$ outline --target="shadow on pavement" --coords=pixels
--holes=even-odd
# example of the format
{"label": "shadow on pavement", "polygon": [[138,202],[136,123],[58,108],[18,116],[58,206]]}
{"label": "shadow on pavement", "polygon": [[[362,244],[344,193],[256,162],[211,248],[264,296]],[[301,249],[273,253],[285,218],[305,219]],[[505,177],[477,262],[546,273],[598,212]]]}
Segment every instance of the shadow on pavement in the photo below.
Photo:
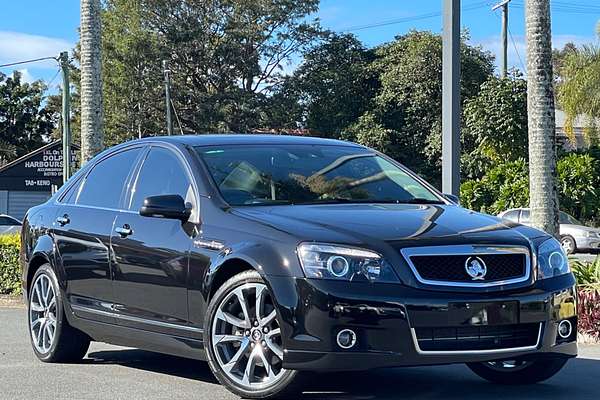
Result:
{"label": "shadow on pavement", "polygon": [[[558,375],[544,383],[526,386],[509,386],[492,384],[475,376],[463,365],[434,367],[400,368],[363,372],[316,374],[305,374],[303,381],[303,393],[292,397],[288,400],[387,400],[420,398],[425,399],[555,399],[600,399],[600,360],[586,359],[572,359]],[[91,352],[83,362],[93,364],[116,364],[128,367],[211,383],[218,383],[205,362],[169,356],[141,350],[127,349],[128,350]]]}
{"label": "shadow on pavement", "polygon": [[89,353],[82,363],[97,364],[115,364],[147,371],[161,373],[184,378],[198,380],[209,383],[218,383],[206,362],[199,361],[156,353],[135,349],[124,349],[126,350],[108,351],[100,351]]}

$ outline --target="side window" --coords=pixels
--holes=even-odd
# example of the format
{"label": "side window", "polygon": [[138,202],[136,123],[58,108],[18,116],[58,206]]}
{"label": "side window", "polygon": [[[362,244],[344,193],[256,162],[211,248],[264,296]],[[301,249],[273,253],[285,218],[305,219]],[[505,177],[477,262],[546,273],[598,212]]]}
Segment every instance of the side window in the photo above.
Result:
{"label": "side window", "polygon": [[12,226],[21,225],[21,223],[17,220],[13,218],[6,216],[0,216],[0,226]]}
{"label": "side window", "polygon": [[512,211],[508,211],[503,217],[505,219],[507,219],[514,222],[518,222],[518,218],[519,210],[510,210]]}
{"label": "side window", "polygon": [[110,208],[119,208],[120,197],[129,174],[141,149],[136,148],[118,153],[98,163],[86,177],[77,199],[76,204]]}
{"label": "side window", "polygon": [[75,201],[79,192],[83,179],[79,178],[62,196],[59,201],[64,204],[71,204],[75,203]]}
{"label": "side window", "polygon": [[525,224],[529,223],[530,221],[530,210],[523,210],[521,214],[520,221],[520,223]]}
{"label": "side window", "polygon": [[133,196],[129,210],[138,211],[142,206],[145,198],[151,196],[173,194],[178,194],[187,202],[195,204],[190,182],[186,171],[177,156],[169,150],[158,147],[153,147],[147,157],[143,164],[133,191]]}

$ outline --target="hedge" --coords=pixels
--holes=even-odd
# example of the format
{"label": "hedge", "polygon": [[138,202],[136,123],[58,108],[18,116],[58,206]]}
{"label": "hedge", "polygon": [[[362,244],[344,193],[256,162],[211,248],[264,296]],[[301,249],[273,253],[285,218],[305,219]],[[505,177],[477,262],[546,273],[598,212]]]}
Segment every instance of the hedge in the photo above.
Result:
{"label": "hedge", "polygon": [[20,240],[19,236],[15,234],[16,235],[0,235],[0,294],[21,294],[21,271],[19,261]]}

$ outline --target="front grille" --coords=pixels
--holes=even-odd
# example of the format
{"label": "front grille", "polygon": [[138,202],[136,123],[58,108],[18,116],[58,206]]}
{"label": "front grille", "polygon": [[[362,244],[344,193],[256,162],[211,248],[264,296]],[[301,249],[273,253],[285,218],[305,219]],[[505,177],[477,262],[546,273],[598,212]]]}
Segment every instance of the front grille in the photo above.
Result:
{"label": "front grille", "polygon": [[[458,282],[473,282],[473,278],[466,271],[465,264],[470,255],[414,255],[409,258],[422,279],[433,281]],[[487,272],[484,278],[480,281],[491,282],[510,280],[522,277],[526,274],[526,255],[521,253],[516,253],[512,254],[483,254],[478,256],[485,264],[487,268]]]}
{"label": "front grille", "polygon": [[422,328],[414,328],[415,338],[421,351],[476,351],[497,350],[528,347],[533,347],[537,345],[539,340],[541,327],[539,323],[492,326],[444,327]]}

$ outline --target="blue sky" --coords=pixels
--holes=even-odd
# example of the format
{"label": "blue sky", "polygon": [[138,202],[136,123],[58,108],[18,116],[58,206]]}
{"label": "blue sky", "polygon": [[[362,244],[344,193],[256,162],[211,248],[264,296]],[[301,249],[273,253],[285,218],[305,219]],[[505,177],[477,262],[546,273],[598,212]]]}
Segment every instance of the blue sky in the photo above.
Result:
{"label": "blue sky", "polygon": [[[79,13],[79,0],[21,0],[3,2],[3,16],[0,20],[0,64],[57,54],[63,50],[72,48],[78,37]],[[404,33],[412,29],[441,31],[441,0],[322,0],[318,16],[325,28],[337,31],[349,30],[356,35],[368,46],[373,46],[393,39],[395,35]],[[596,41],[595,31],[600,15],[600,2],[596,0],[552,0],[553,36],[553,47],[562,47],[568,40],[580,44]],[[462,0],[463,13],[461,25],[471,32],[471,41],[498,55],[500,48],[500,13],[490,10],[496,0]],[[512,0],[509,27],[512,37],[509,50],[509,64],[522,69],[525,62],[524,17],[524,0]],[[24,72],[26,80],[43,79],[50,82],[55,76],[58,68],[54,61],[15,67]],[[381,23],[390,24],[366,29],[366,25],[376,25]],[[13,68],[2,68],[1,72],[10,73]],[[57,77],[53,82],[53,88],[61,80]]]}

